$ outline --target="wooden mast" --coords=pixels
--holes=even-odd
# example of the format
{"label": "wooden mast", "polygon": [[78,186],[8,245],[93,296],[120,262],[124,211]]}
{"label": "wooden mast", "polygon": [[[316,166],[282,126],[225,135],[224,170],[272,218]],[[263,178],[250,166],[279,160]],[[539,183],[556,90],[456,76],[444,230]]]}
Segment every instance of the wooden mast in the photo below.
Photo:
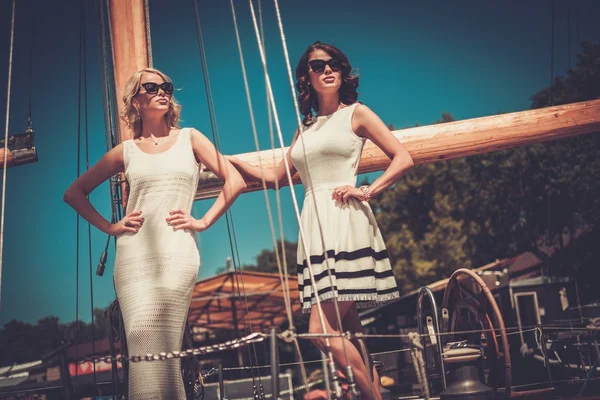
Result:
{"label": "wooden mast", "polygon": [[[148,53],[146,37],[146,23],[143,0],[110,0],[110,13],[112,32],[113,60],[114,66],[117,103],[118,111],[120,116],[123,109],[122,97],[124,88],[128,79],[133,73],[149,66]],[[119,118],[120,141],[132,138],[132,132],[123,120]]]}
{"label": "wooden mast", "polygon": [[[146,33],[146,22],[144,4],[144,0],[109,0],[112,41],[111,45],[113,50],[113,63],[115,78],[115,88],[117,109],[119,117],[123,111],[123,103],[122,98],[125,85],[130,76],[135,72],[148,67],[149,63]],[[132,138],[132,132],[123,119],[119,118],[119,133],[118,138],[119,142]],[[123,208],[125,209],[128,195],[124,174],[121,172],[121,196]]]}
{"label": "wooden mast", "polygon": [[[491,152],[520,146],[549,141],[594,132],[600,132],[600,100],[590,101],[512,113],[399,130],[393,132],[408,150],[416,164],[431,162]],[[369,141],[364,147],[358,172],[362,173],[383,170],[389,165],[390,160],[376,145]],[[279,164],[282,158],[282,153],[280,149],[235,155],[240,159],[256,166],[261,159],[263,167],[273,167]],[[202,172],[199,184],[196,199],[206,199],[218,195],[222,185],[218,178],[210,172]],[[248,185],[247,192],[261,190],[262,184],[253,182]],[[294,183],[300,183],[298,175],[293,178]]]}

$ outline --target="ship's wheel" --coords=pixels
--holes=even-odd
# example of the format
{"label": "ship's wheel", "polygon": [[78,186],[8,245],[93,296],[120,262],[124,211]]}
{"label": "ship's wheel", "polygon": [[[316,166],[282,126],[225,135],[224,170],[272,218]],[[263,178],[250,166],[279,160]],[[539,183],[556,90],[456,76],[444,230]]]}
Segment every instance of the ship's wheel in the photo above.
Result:
{"label": "ship's wheel", "polygon": [[[458,269],[451,276],[445,290],[442,305],[442,314],[447,323],[447,330],[446,343],[466,340],[469,345],[479,345],[483,348],[484,364],[489,370],[486,381],[489,386],[497,390],[500,383],[504,380],[505,392],[505,398],[509,398],[511,391],[511,365],[509,347],[503,319],[498,306],[491,292],[483,280],[473,271],[466,269]],[[500,342],[498,339],[495,328],[499,330]],[[454,332],[470,332],[460,334]]]}

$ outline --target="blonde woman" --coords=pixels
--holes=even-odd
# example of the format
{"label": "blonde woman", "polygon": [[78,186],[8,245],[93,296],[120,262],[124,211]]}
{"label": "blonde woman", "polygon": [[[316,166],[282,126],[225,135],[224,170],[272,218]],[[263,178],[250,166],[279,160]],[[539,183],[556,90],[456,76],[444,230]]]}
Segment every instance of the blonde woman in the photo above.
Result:
{"label": "blonde woman", "polygon": [[[64,199],[79,214],[103,232],[117,236],[114,282],[124,321],[129,355],[156,354],[165,351],[180,350],[187,313],[200,262],[194,233],[206,230],[227,210],[245,187],[245,182],[235,168],[222,156],[205,136],[194,128],[179,128],[180,106],[173,97],[173,83],[166,75],[156,69],[144,69],[133,74],[126,85],[123,99],[125,107],[122,117],[134,131],[134,138],[123,142],[104,155],[99,162],[78,178],[65,192]],[[179,360],[130,363],[128,400],[143,399],[185,399],[184,389]],[[123,171],[130,187],[125,217],[112,225],[96,211],[86,196],[106,179]],[[205,165],[225,182],[223,189],[214,204],[201,219],[195,219],[190,214],[197,186],[200,162]]]}

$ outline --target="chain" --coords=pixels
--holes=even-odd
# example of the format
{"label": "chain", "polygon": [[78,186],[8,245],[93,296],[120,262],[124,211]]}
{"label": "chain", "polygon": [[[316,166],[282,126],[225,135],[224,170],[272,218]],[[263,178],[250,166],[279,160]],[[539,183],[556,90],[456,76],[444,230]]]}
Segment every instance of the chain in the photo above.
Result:
{"label": "chain", "polygon": [[[306,385],[302,385],[295,387],[286,390],[280,391],[280,395],[293,394],[294,394],[302,390],[306,390],[323,383],[325,381],[321,380],[317,380]],[[265,398],[273,398],[272,394],[265,394]]]}
{"label": "chain", "polygon": [[101,362],[105,363],[129,361],[130,362],[144,362],[161,361],[203,355],[217,351],[221,351],[235,349],[248,344],[261,342],[269,335],[257,332],[244,337],[222,343],[179,351],[163,352],[156,354],[151,353],[144,355],[126,356],[122,355],[114,357],[110,356],[100,357],[90,357],[79,359],[78,363],[89,362],[96,364]]}
{"label": "chain", "polygon": [[[148,362],[182,358],[201,355],[219,351],[229,350],[238,348],[242,346],[264,341],[270,335],[260,332],[256,332],[241,338],[232,340],[222,343],[179,351],[163,352],[156,354],[149,353],[145,355],[127,356],[122,355],[114,357],[110,356],[100,357],[92,357],[82,358],[77,361],[80,363],[86,362],[101,363],[99,362],[109,363],[113,361],[120,362],[124,361],[137,362],[147,361]],[[354,339],[379,338],[401,338],[405,337],[411,339],[428,336],[428,334],[421,334],[413,333],[409,334],[387,335],[375,335],[347,332],[339,334],[297,334],[289,330],[281,333],[277,336],[285,342],[289,342],[294,336],[298,338],[335,337],[343,337],[349,340]],[[525,332],[536,331],[535,339],[541,347],[538,336],[540,329],[538,326],[527,330],[519,329],[509,334],[517,334],[521,332]],[[250,367],[227,368],[227,370],[231,370],[259,368],[265,368],[270,366],[254,366]],[[386,354],[396,352],[401,352],[408,351],[411,349],[402,349],[389,352],[375,353],[374,355]],[[295,365],[301,363],[289,363],[284,365]],[[491,331],[492,330],[480,330],[476,332]],[[470,331],[465,331],[456,333],[472,332]],[[318,362],[316,360],[305,363]],[[565,326],[564,330],[571,329]],[[439,333],[435,335],[442,336]]]}

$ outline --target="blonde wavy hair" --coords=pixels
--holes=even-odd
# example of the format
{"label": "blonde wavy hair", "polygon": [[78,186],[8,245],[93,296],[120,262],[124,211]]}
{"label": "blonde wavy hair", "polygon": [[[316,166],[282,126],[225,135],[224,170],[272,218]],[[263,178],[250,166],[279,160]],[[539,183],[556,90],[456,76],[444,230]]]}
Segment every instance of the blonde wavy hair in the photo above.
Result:
{"label": "blonde wavy hair", "polygon": [[[124,107],[121,117],[133,131],[133,137],[136,138],[140,137],[142,133],[143,122],[141,118],[138,118],[138,111],[133,104],[133,100],[140,90],[141,84],[141,79],[144,72],[158,75],[166,82],[172,83],[172,80],[165,74],[158,70],[151,68],[145,68],[132,74],[126,83],[123,97]],[[182,107],[176,100],[172,94],[170,98],[169,110],[165,116],[165,120],[170,128],[179,129],[180,116]]]}

